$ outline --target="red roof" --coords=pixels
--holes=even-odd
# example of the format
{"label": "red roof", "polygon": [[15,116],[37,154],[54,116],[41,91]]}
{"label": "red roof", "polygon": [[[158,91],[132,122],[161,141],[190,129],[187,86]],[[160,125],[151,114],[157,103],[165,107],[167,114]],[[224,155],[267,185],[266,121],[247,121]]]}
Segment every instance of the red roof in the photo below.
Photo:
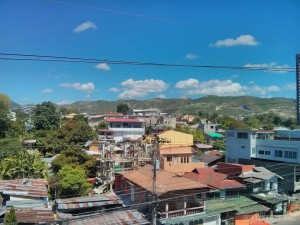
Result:
{"label": "red roof", "polygon": [[113,122],[128,123],[143,123],[144,121],[140,119],[134,118],[109,118],[105,120],[108,122]]}
{"label": "red roof", "polygon": [[205,168],[198,168],[196,169],[197,173],[191,172],[184,175],[185,178],[191,179],[201,183],[218,189],[235,188],[240,188],[245,186],[236,181],[232,180],[226,180],[227,176],[226,174],[219,173],[215,172],[213,168],[211,167],[207,167]]}

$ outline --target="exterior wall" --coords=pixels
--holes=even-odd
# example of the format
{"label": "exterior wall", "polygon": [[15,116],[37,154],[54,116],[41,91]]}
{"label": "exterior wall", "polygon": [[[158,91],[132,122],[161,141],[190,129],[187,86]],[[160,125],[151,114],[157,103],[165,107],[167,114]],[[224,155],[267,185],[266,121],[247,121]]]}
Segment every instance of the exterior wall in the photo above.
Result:
{"label": "exterior wall", "polygon": [[159,124],[164,126],[165,127],[170,127],[175,128],[176,126],[176,117],[168,116],[160,116],[158,120],[158,122]]}
{"label": "exterior wall", "polygon": [[[225,135],[226,141],[226,151],[225,162],[232,163],[237,163],[239,158],[250,159],[251,157],[251,152],[252,146],[255,147],[255,138],[253,141],[252,138],[251,131],[245,130],[228,130]],[[239,133],[245,133],[247,134],[247,138],[238,138]]]}
{"label": "exterior wall", "polygon": [[[255,133],[251,131],[233,130],[227,130],[226,133],[226,153],[225,162],[238,162],[238,158],[248,159],[255,158],[262,159],[271,160],[290,163],[300,163],[300,141],[278,140],[257,139]],[[238,138],[238,133],[242,132],[247,133],[248,135],[247,139]],[[280,155],[277,154],[277,151],[281,151]]]}
{"label": "exterior wall", "polygon": [[117,141],[121,141],[125,138],[137,139],[143,137],[141,136],[145,135],[145,129],[143,128],[108,128],[114,131],[114,140]]}
{"label": "exterior wall", "polygon": [[193,135],[175,131],[171,130],[164,132],[160,134],[157,135],[161,138],[167,139],[165,140],[169,141],[168,145],[188,146],[192,146],[193,144]]}

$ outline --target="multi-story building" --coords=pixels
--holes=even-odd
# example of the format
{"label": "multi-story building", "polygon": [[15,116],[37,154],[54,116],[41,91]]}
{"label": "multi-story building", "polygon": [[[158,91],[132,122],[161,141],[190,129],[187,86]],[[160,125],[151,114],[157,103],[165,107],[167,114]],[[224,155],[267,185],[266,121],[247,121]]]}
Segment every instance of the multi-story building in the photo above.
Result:
{"label": "multi-story building", "polygon": [[285,179],[279,183],[279,188],[280,187],[287,192],[294,192],[300,189],[300,131],[283,131],[276,133],[273,131],[253,130],[226,130],[226,152],[225,161],[231,163],[254,164],[257,166],[264,166],[271,171],[276,173]]}
{"label": "multi-story building", "polygon": [[114,139],[117,143],[125,139],[136,139],[141,138],[144,134],[145,136],[145,129],[143,125],[144,121],[143,119],[139,118],[109,118],[105,121],[108,123],[108,129],[113,131],[114,133]]}

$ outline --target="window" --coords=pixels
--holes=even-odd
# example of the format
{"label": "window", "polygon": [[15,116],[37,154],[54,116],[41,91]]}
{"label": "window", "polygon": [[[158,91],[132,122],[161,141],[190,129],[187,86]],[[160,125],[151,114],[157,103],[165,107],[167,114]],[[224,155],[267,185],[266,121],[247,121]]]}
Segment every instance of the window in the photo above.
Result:
{"label": "window", "polygon": [[265,155],[271,155],[271,152],[269,151],[265,151]]}
{"label": "window", "polygon": [[256,138],[256,134],[251,134],[251,138],[254,139]]}
{"label": "window", "polygon": [[266,153],[262,150],[259,150],[259,154],[264,155]]}
{"label": "window", "polygon": [[241,146],[242,149],[245,149],[245,146]]}
{"label": "window", "polygon": [[283,157],[283,153],[282,150],[275,150],[275,157]]}
{"label": "window", "polygon": [[254,147],[252,147],[252,154],[256,154],[256,148]]}
{"label": "window", "polygon": [[297,159],[297,152],[291,151],[285,151],[284,154],[284,158],[295,159]]}
{"label": "window", "polygon": [[167,160],[168,162],[172,161],[172,156],[167,156]]}
{"label": "window", "polygon": [[248,139],[248,133],[244,132],[238,132],[238,138],[241,139]]}

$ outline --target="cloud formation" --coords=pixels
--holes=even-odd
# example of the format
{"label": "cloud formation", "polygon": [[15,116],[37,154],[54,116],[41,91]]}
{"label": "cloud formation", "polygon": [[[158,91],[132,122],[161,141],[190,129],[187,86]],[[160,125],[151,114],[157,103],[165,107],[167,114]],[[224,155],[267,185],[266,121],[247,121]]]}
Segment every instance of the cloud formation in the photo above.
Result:
{"label": "cloud formation", "polygon": [[98,69],[109,71],[110,69],[110,68],[107,63],[100,63],[96,65],[95,68]]}
{"label": "cloud formation", "polygon": [[49,93],[53,92],[53,90],[49,88],[47,88],[43,90],[42,89],[41,93]]}
{"label": "cloud formation", "polygon": [[197,79],[192,78],[177,82],[175,87],[181,90],[182,94],[187,95],[216,95],[221,96],[225,95],[227,96],[250,95],[259,95],[263,97],[272,92],[278,92],[282,90],[278,86],[274,86],[262,87],[257,85],[253,86],[244,86],[238,83],[234,82],[230,80],[212,80],[200,82]]}
{"label": "cloud formation", "polygon": [[283,65],[279,65],[275,62],[270,62],[272,63],[253,64],[249,63],[244,65],[244,67],[261,68],[269,68],[269,70],[265,70],[265,72],[280,73],[285,73],[289,72],[290,68],[289,70],[289,65],[285,64]]}
{"label": "cloud formation", "polygon": [[296,83],[294,82],[295,83],[290,83],[284,86],[284,89],[287,90],[296,90]]}
{"label": "cloud formation", "polygon": [[118,98],[121,99],[129,99],[145,97],[147,94],[152,93],[157,93],[165,91],[167,89],[167,85],[164,81],[160,80],[149,79],[143,80],[137,80],[129,79],[125,81],[120,84],[126,89],[121,93],[119,94]]}
{"label": "cloud formation", "polygon": [[198,56],[194,54],[190,53],[186,54],[185,58],[192,60],[198,58]]}
{"label": "cloud formation", "polygon": [[65,83],[59,84],[61,87],[72,88],[72,89],[84,91],[88,93],[92,93],[95,89],[94,83],[92,82],[79,84],[81,83],[77,82],[75,83]]}
{"label": "cloud formation", "polygon": [[75,101],[62,100],[62,101],[55,103],[58,105],[66,105],[71,104]]}
{"label": "cloud formation", "polygon": [[73,31],[76,33],[82,32],[88,30],[88,29],[92,29],[96,30],[97,28],[97,26],[92,22],[88,21],[86,22],[85,22],[77,26]]}
{"label": "cloud formation", "polygon": [[111,88],[107,91],[113,92],[117,92],[121,91],[117,88],[111,87],[113,88]]}
{"label": "cloud formation", "polygon": [[258,43],[252,35],[241,35],[235,39],[231,38],[226,39],[222,40],[219,40],[213,44],[211,44],[211,46],[216,47],[224,47],[241,46],[256,46],[260,44]]}

